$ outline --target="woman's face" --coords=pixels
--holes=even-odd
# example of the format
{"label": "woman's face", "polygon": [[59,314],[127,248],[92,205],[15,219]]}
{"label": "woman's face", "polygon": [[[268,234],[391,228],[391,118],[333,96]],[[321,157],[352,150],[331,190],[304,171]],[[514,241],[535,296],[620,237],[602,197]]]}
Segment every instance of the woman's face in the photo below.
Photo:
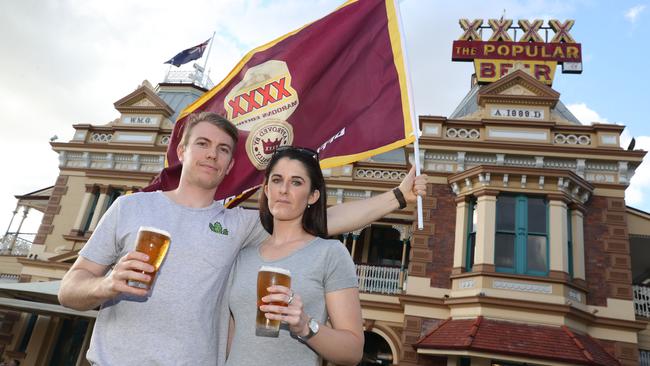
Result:
{"label": "woman's face", "polygon": [[319,199],[320,193],[318,190],[311,192],[311,182],[306,169],[300,161],[287,158],[281,158],[274,166],[269,176],[267,185],[264,187],[268,202],[269,211],[273,215],[274,219],[284,221],[293,220],[301,218],[306,208],[307,204],[313,204]]}

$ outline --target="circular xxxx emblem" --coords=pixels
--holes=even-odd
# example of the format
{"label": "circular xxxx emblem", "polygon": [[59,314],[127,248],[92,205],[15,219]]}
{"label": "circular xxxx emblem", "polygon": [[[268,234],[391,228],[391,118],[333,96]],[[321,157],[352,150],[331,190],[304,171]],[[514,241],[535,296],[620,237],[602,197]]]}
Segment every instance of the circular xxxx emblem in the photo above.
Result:
{"label": "circular xxxx emblem", "polygon": [[258,170],[264,170],[268,164],[273,154],[278,146],[291,145],[293,141],[293,130],[291,125],[285,121],[277,119],[268,119],[263,122],[256,125],[251,131],[246,141],[246,151],[251,162]]}

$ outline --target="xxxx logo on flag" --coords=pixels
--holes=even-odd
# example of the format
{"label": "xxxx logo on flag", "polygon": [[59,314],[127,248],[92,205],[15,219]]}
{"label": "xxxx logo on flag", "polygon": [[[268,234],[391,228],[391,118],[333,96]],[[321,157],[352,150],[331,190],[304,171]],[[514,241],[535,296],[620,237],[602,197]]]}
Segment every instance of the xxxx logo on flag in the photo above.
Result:
{"label": "xxxx logo on flag", "polygon": [[265,119],[271,118],[286,121],[296,109],[299,103],[298,94],[291,85],[291,75],[285,61],[270,60],[247,70],[242,80],[232,88],[224,100],[224,107],[227,113],[227,118],[233,122],[238,129],[249,131]]}

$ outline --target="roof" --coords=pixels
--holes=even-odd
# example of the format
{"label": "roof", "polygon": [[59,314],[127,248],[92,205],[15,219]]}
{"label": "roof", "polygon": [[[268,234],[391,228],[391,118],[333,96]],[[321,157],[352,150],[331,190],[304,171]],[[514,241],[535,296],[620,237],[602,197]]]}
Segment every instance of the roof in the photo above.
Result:
{"label": "roof", "polygon": [[45,212],[50,197],[53,192],[54,186],[50,186],[32,192],[20,195],[15,196],[18,200],[18,205],[35,209],[41,212]]}
{"label": "roof", "polygon": [[88,318],[96,318],[97,314],[97,310],[79,311],[63,307],[58,302],[57,296],[61,281],[49,281],[45,282],[15,283],[0,283],[0,309],[6,309],[24,311],[47,315],[68,316],[76,316]]}
{"label": "roof", "polygon": [[204,89],[192,84],[176,84],[164,83],[159,85],[156,92],[161,99],[170,106],[174,113],[169,117],[172,122],[175,122],[181,111],[201,97],[205,93],[205,89]]}
{"label": "roof", "polygon": [[[473,84],[469,92],[461,101],[449,117],[449,119],[462,119],[467,116],[471,115],[479,110],[479,95],[487,93],[489,94],[491,90],[497,87],[501,84],[517,77],[525,79],[536,84],[538,88],[544,90],[548,93],[556,94],[559,99],[559,94],[553,89],[538,81],[531,77],[523,71],[516,71],[495,82],[488,84]],[[583,125],[558,98],[556,103],[551,109],[551,113],[555,113],[565,120],[577,125]]]}
{"label": "roof", "polygon": [[611,355],[592,337],[575,332],[564,326],[550,326],[536,325],[489,319],[480,316],[472,319],[448,319],[441,322],[430,332],[415,344],[415,348],[421,349],[461,350],[487,352],[505,355],[517,356],[583,365],[621,365],[618,361]]}

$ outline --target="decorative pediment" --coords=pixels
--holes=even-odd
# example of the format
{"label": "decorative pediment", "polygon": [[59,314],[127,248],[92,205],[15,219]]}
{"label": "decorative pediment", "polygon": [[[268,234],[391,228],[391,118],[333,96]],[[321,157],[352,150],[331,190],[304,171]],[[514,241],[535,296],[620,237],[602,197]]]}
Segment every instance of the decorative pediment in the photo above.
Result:
{"label": "decorative pediment", "polygon": [[174,112],[171,107],[164,102],[152,89],[151,85],[145,80],[136,90],[124,97],[114,103],[115,108],[122,113],[145,113],[149,114],[158,112],[165,117],[171,116]]}
{"label": "decorative pediment", "polygon": [[523,104],[548,106],[553,108],[559,100],[560,94],[556,91],[537,80],[522,70],[516,70],[499,80],[481,89],[478,94],[478,104],[483,108],[487,103],[494,104]]}

